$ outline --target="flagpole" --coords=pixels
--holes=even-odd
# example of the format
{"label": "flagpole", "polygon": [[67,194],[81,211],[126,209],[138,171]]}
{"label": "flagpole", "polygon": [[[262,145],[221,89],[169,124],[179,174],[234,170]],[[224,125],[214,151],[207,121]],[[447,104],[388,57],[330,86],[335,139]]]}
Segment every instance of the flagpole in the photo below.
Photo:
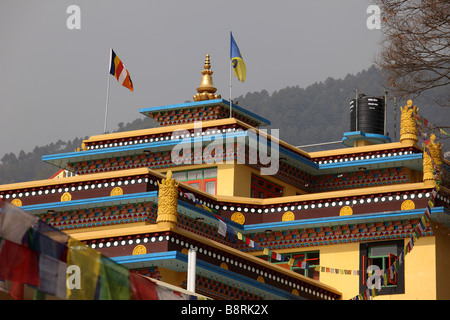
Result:
{"label": "flagpole", "polygon": [[110,75],[109,75],[111,67],[112,51],[111,47],[110,50],[110,56],[108,65],[109,67],[108,66],[107,86],[106,103],[105,115],[104,126],[104,132],[106,135],[107,119],[108,103],[109,99],[109,95],[110,79]]}
{"label": "flagpole", "polygon": [[230,119],[232,116],[232,61],[230,58],[230,97],[229,101],[230,105]]}

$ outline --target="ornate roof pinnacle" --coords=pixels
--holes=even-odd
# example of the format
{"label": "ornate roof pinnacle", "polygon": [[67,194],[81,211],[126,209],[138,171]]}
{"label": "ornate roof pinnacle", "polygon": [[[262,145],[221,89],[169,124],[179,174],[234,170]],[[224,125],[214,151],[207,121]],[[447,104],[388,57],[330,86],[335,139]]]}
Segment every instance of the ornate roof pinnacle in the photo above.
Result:
{"label": "ornate roof pinnacle", "polygon": [[206,54],[205,62],[204,66],[204,70],[202,70],[202,78],[200,86],[197,89],[197,94],[193,96],[194,101],[198,101],[207,100],[218,99],[222,96],[214,93],[218,90],[214,87],[212,77],[213,71],[209,69],[211,68],[210,61],[210,55]]}
{"label": "ornate roof pinnacle", "polygon": [[[209,70],[211,66],[210,65],[210,55],[208,54],[206,54],[205,63],[204,68],[207,69],[208,70],[203,70],[202,73],[203,74]],[[213,70],[209,71],[209,75],[210,74],[214,73],[211,71]]]}

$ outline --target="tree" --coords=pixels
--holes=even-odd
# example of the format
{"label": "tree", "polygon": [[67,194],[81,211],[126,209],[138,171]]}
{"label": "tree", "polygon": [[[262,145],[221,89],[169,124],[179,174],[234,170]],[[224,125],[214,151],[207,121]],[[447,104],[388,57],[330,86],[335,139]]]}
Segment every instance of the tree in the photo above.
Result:
{"label": "tree", "polygon": [[[439,96],[434,98],[435,102],[443,106],[450,106],[449,86],[450,82],[450,2],[446,0],[375,0],[376,4],[380,7],[382,16],[381,29],[382,27],[381,52],[377,60],[377,64],[385,73],[388,83],[390,93],[399,97],[407,96],[414,98],[429,90],[439,88]],[[436,96],[435,91],[432,95]]]}
{"label": "tree", "polygon": [[15,162],[16,160],[17,162],[17,158],[15,154],[11,152],[12,153],[8,153],[3,156],[1,160],[4,164],[10,164]]}

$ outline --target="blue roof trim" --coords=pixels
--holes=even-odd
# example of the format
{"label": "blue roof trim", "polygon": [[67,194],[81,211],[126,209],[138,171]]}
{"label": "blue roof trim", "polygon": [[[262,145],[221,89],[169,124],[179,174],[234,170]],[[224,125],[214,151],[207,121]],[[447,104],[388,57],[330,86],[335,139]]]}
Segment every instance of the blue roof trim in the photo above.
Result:
{"label": "blue roof trim", "polygon": [[137,200],[152,197],[158,197],[158,191],[151,191],[149,192],[137,193],[121,195],[82,199],[62,202],[44,203],[33,205],[22,206],[21,208],[25,211],[36,211],[53,209],[70,207],[83,206],[90,204],[101,204],[107,202],[116,202],[132,200],[134,202]]}
{"label": "blue roof trim", "polygon": [[287,155],[309,166],[315,169],[319,169],[319,165],[313,161],[308,159],[307,157],[300,155],[284,147],[280,146],[279,147],[280,153],[286,154]]}
{"label": "blue roof trim", "polygon": [[[334,225],[345,224],[365,220],[385,220],[389,217],[389,220],[405,218],[409,216],[422,216],[425,212],[425,208],[420,209],[408,210],[368,214],[359,214],[347,216],[341,216],[318,218],[304,219],[281,222],[265,223],[260,224],[244,225],[242,229],[246,232],[255,232],[259,230],[276,229],[301,228],[307,228],[316,225]],[[431,214],[444,213],[444,207],[435,207],[431,209]]]}
{"label": "blue roof trim", "polygon": [[398,156],[384,157],[369,159],[358,160],[350,161],[336,162],[318,165],[319,169],[329,169],[347,167],[351,167],[361,165],[373,165],[394,162],[420,160],[422,159],[423,155],[418,153],[411,154]]}
{"label": "blue roof trim", "polygon": [[[110,259],[120,264],[133,263],[153,261],[157,261],[171,259],[175,259],[182,260],[183,256],[187,256],[176,251],[168,251],[166,252],[162,252],[143,254],[136,255],[122,256],[111,257]],[[187,263],[187,257],[186,260]]]}
{"label": "blue roof trim", "polygon": [[[196,102],[189,102],[162,106],[143,108],[139,109],[139,112],[145,115],[146,113],[176,109],[179,109],[200,106],[206,106],[216,104],[220,104],[223,106],[229,106],[230,102],[224,99],[216,99],[212,100],[208,100]],[[270,125],[271,123],[270,121],[256,114],[241,107],[236,105],[233,102],[232,108],[239,111],[241,113],[249,116],[265,124]]]}
{"label": "blue roof trim", "polygon": [[[243,276],[239,274],[214,265],[207,262],[201,260],[197,260],[197,266],[204,269],[209,270],[207,271],[218,273],[246,284],[257,288],[263,291],[269,292],[277,296],[287,299],[303,299],[300,297],[292,294],[284,290],[277,288],[247,277]],[[186,256],[186,261],[187,263],[187,254]]]}
{"label": "blue roof trim", "polygon": [[[177,145],[186,143],[207,142],[215,140],[217,135],[221,135],[223,140],[227,137],[233,138],[246,137],[252,138],[253,135],[249,135],[247,130],[243,131],[239,131],[223,133],[217,133],[209,135],[203,135],[200,137],[193,137],[144,143],[117,147],[113,147],[98,149],[41,156],[43,161],[51,163],[57,160],[66,160],[70,159],[75,162],[77,158],[83,158],[118,153],[124,153],[141,150],[157,148],[169,148]],[[279,153],[290,157],[298,161],[314,170],[318,170],[316,174],[320,174],[320,170],[325,170],[372,165],[384,165],[395,162],[421,160],[423,156],[421,153],[417,153],[387,157],[329,163],[325,164],[319,164],[298,153],[278,144],[279,149]],[[266,139],[266,145],[269,146],[269,141]]]}
{"label": "blue roof trim", "polygon": [[[179,144],[201,142],[208,142],[214,140],[217,134],[224,135],[223,133],[218,133],[216,134],[206,135],[199,137],[193,137],[168,140],[130,145],[117,147],[113,147],[98,149],[65,153],[58,154],[52,155],[46,155],[42,156],[42,160],[46,162],[51,161],[71,158],[74,159],[81,157],[85,157],[99,155],[103,155],[111,153],[129,152],[131,151],[163,147],[169,147],[174,146]],[[247,131],[237,131],[235,132],[225,133],[229,136],[233,138],[242,137],[247,137]],[[190,141],[186,141],[187,138]]]}
{"label": "blue roof trim", "polygon": [[376,144],[385,143],[390,143],[392,139],[388,136],[382,135],[383,134],[368,133],[361,131],[353,131],[351,132],[344,132],[344,136],[342,139],[342,143],[347,146],[353,146],[354,141],[363,140],[367,140],[371,142]]}
{"label": "blue roof trim", "polygon": [[[268,292],[276,296],[287,299],[303,299],[300,297],[292,294],[284,290],[274,287],[268,285],[253,279],[243,276],[239,274],[214,265],[197,258],[196,263],[197,268],[201,268],[235,280],[257,288],[262,291]],[[138,255],[134,255],[114,257],[110,258],[115,262],[121,264],[150,262],[154,261],[157,262],[162,260],[175,259],[184,263],[188,264],[188,255],[175,251],[169,251],[167,252],[161,252]]]}
{"label": "blue roof trim", "polygon": [[45,161],[57,160],[61,159],[83,157],[97,155],[101,155],[110,153],[114,153],[127,152],[135,150],[163,147],[175,145],[179,143],[179,140],[166,140],[162,141],[146,143],[130,145],[117,147],[113,147],[83,151],[64,153],[52,155],[46,155],[42,156],[42,160]]}

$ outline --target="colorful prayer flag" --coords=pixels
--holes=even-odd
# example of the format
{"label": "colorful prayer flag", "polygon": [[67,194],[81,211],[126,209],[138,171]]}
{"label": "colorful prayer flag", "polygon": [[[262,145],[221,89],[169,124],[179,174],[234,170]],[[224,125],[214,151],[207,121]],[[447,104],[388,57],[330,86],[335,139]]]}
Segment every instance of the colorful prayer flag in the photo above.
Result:
{"label": "colorful prayer flag", "polygon": [[0,204],[3,204],[0,208],[0,238],[8,239],[8,240],[20,245],[22,242],[23,237],[30,227],[38,221],[38,217],[29,214],[17,207],[6,202],[2,201]]}
{"label": "colorful prayer flag", "polygon": [[132,270],[129,274],[131,294],[131,299],[136,300],[158,300],[158,295],[156,291],[156,284],[152,281],[140,275],[133,271]]}
{"label": "colorful prayer flag", "polygon": [[[60,259],[65,251],[66,249],[66,244],[58,242],[44,234],[38,230],[32,229],[30,242],[29,247],[33,250],[40,253],[42,255],[46,255],[51,257],[55,259]],[[43,223],[40,219],[39,224]]]}
{"label": "colorful prayer flag", "polygon": [[39,259],[39,271],[40,285],[38,289],[42,292],[53,295],[55,294],[56,282],[57,277],[58,265],[59,260],[51,257],[44,254],[40,254]]}
{"label": "colorful prayer flag", "polygon": [[283,261],[282,258],[281,254],[277,253],[273,251],[272,250],[272,254],[271,255],[272,259],[276,259],[278,261]]}
{"label": "colorful prayer flag", "polygon": [[130,292],[129,269],[121,265],[114,262],[105,256],[101,256],[100,273],[100,289],[98,299],[101,300],[130,300]]}
{"label": "colorful prayer flag", "polygon": [[247,237],[245,237],[245,240],[246,244],[253,248],[257,246],[256,245],[254,241]]}
{"label": "colorful prayer flag", "polygon": [[429,205],[428,204],[425,210],[425,216],[429,219],[430,219],[431,209]]}
{"label": "colorful prayer flag", "polygon": [[441,128],[439,129],[441,133],[445,135],[450,136],[450,134]]}
{"label": "colorful prayer flag", "polygon": [[156,290],[158,297],[159,300],[187,300],[189,299],[189,295],[180,292],[174,291],[159,285],[156,285]]}
{"label": "colorful prayer flag", "polygon": [[27,247],[6,239],[3,239],[0,243],[0,279],[10,281],[14,283],[26,284],[34,286],[39,286],[39,270],[38,253],[32,250]]}
{"label": "colorful prayer flag", "polygon": [[232,228],[228,225],[221,219],[219,219],[219,224],[218,233],[224,237],[230,237],[230,240],[233,240],[234,232]]}
{"label": "colorful prayer flag", "polygon": [[110,74],[114,76],[118,81],[118,82],[131,91],[133,91],[133,84],[129,73],[122,62],[119,58],[115,53],[113,49],[111,49],[110,71]]}
{"label": "colorful prayer flag", "polygon": [[[67,297],[70,300],[94,300],[95,296],[98,279],[100,272],[100,260],[101,254],[97,251],[89,247],[83,243],[71,238],[69,241],[68,246],[67,263],[68,267],[74,266],[79,268],[74,268],[72,274],[68,273]],[[77,272],[80,273],[77,278]]]}

